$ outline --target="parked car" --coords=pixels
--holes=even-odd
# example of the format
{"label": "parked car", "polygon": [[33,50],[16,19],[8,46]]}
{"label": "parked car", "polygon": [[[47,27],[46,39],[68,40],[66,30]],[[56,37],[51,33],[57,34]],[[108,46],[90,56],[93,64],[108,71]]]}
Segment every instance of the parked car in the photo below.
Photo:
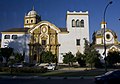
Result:
{"label": "parked car", "polygon": [[47,63],[37,63],[37,65],[36,63],[34,67],[39,68],[48,68],[46,67]]}
{"label": "parked car", "polygon": [[21,63],[17,63],[13,64],[13,67],[23,67],[23,64]]}
{"label": "parked car", "polygon": [[55,64],[49,64],[45,66],[47,67],[46,68],[49,70],[55,70],[56,66]]}
{"label": "parked car", "polygon": [[109,71],[102,75],[96,76],[95,75],[95,80],[94,80],[96,84],[120,84],[120,70],[116,70],[112,71]]}

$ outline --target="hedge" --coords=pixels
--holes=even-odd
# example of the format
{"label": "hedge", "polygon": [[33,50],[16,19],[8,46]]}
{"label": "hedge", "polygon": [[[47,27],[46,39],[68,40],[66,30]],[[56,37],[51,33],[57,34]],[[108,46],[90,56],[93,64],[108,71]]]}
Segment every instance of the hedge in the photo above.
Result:
{"label": "hedge", "polygon": [[40,68],[28,67],[16,68],[4,67],[0,67],[0,72],[10,72],[12,68],[12,72],[21,73],[43,73],[47,72],[47,68]]}

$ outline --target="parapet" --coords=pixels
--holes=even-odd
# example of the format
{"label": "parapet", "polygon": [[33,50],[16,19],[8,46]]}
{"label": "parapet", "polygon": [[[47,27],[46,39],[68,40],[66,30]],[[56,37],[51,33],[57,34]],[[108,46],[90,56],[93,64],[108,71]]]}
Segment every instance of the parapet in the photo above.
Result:
{"label": "parapet", "polygon": [[68,16],[70,13],[70,15],[74,14],[83,15],[88,15],[88,11],[78,11],[80,12],[76,11],[72,11],[74,12],[68,11],[67,12]]}

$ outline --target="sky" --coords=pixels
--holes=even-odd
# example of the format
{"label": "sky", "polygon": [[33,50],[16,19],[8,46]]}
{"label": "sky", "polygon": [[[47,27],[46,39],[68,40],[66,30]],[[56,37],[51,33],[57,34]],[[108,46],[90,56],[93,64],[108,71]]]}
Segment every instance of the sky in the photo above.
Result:
{"label": "sky", "polygon": [[[66,15],[67,11],[87,11],[89,12],[89,26],[90,36],[90,40],[91,42],[93,32],[99,30],[100,28],[100,23],[102,22],[103,18],[103,14],[106,6],[109,2],[111,0],[1,0],[0,3],[0,31],[6,30],[12,28],[23,28],[24,24],[24,18],[25,14],[27,14],[31,9],[32,11],[33,5],[35,10],[39,15],[40,15],[42,20],[48,21],[53,24],[57,26],[58,27],[62,28],[66,28]],[[118,35],[118,39],[120,42],[120,20],[119,22],[120,16],[120,0],[112,0],[113,2],[107,9],[105,16],[107,24],[107,28],[108,28],[114,31]]]}

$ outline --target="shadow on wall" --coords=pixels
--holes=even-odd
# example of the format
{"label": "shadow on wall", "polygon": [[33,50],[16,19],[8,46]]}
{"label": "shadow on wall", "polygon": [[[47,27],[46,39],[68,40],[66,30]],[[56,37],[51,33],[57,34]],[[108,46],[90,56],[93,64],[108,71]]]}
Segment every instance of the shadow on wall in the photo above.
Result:
{"label": "shadow on wall", "polygon": [[29,55],[28,56],[29,49],[28,42],[29,44],[30,35],[26,34],[27,35],[23,35],[16,38],[18,39],[14,39],[14,40],[9,42],[8,45],[8,47],[13,48],[13,52],[17,53],[21,53],[23,55],[25,51],[25,59],[29,61],[28,57]]}

